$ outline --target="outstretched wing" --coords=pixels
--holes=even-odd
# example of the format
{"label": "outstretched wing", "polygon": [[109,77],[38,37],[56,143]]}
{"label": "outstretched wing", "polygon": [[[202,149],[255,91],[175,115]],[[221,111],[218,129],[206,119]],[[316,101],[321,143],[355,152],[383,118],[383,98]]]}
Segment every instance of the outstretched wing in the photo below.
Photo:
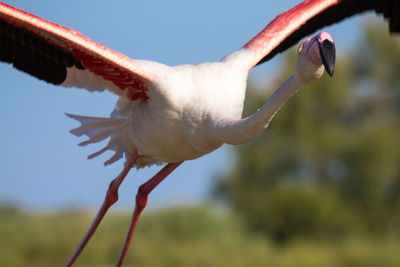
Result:
{"label": "outstretched wing", "polygon": [[325,26],[327,26],[357,14],[368,11],[374,11],[379,14],[383,14],[385,18],[389,20],[389,28],[391,32],[400,32],[400,0],[309,0],[303,2],[289,10],[281,14],[269,24],[255,37],[243,47],[256,51],[257,57],[253,63],[253,66],[264,62],[270,59],[279,53],[284,51],[297,43],[306,36],[311,34]]}
{"label": "outstretched wing", "polygon": [[78,32],[47,21],[35,16],[0,2],[0,61],[12,63],[14,67],[49,83],[66,86],[72,86],[101,91],[106,89],[119,95],[124,95],[133,100],[147,97],[146,92],[151,81],[136,62],[125,56],[87,38]]}

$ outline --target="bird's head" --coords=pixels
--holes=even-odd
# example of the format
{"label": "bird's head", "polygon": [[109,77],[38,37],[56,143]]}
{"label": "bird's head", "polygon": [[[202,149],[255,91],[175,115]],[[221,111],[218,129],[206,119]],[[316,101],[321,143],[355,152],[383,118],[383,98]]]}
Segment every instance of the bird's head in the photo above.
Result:
{"label": "bird's head", "polygon": [[298,58],[296,68],[296,73],[301,79],[304,83],[308,83],[314,80],[318,79],[322,76],[324,69],[332,77],[334,72],[335,58],[335,45],[333,40],[330,34],[326,32],[322,32],[309,39],[304,41],[299,45],[298,52]]}

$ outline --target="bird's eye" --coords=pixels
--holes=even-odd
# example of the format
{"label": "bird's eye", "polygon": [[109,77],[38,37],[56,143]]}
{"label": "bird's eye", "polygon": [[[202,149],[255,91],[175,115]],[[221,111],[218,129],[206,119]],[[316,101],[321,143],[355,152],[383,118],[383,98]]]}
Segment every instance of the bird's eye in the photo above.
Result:
{"label": "bird's eye", "polygon": [[304,46],[304,43],[302,43],[299,45],[298,52],[300,54],[301,54]]}

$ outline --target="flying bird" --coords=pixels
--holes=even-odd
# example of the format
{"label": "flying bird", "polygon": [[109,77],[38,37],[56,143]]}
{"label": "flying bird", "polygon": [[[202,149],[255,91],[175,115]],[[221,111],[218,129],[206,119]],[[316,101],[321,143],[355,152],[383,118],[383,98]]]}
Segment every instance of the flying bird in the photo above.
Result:
{"label": "flying bird", "polygon": [[50,22],[0,2],[0,61],[10,63],[16,68],[46,82],[67,87],[83,88],[90,91],[109,91],[118,97],[118,101],[109,118],[66,114],[81,124],[70,132],[78,136],[86,135],[88,139],[79,145],[83,146],[108,139],[107,144],[100,150],[87,157],[94,158],[107,151],[112,151],[114,155],[104,163],[111,164],[121,159],[125,161],[123,171],[111,182],[103,204],[88,231],[65,266],[71,266],[80,254],[110,207],[118,200],[118,189],[131,168],[167,163],[158,173],[139,188],[136,198],[136,205],[130,227],[117,264],[121,265],[124,259],[140,215],[147,203],[149,193],[165,178],[184,161],[197,158],[218,148],[223,144],[241,144],[256,138],[267,126],[281,106],[303,85],[320,78],[324,70],[332,76],[334,71],[335,49],[332,37],[327,32],[322,32],[300,43],[295,73],[281,85],[258,111],[246,118],[241,118],[248,74],[253,67],[266,61],[296,44],[302,39],[323,27],[364,11],[374,11],[388,19],[390,32],[400,32],[400,3],[396,0],[308,0],[279,15],[258,34],[240,49],[227,55],[218,62],[176,66],[172,67],[156,62],[131,59],[87,38],[78,32]]}

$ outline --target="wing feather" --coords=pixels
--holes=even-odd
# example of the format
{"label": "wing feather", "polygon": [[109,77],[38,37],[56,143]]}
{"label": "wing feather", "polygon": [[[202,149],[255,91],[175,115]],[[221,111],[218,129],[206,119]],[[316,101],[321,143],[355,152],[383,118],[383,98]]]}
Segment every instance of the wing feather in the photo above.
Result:
{"label": "wing feather", "polygon": [[270,59],[294,45],[298,43],[300,40],[325,26],[331,25],[354,15],[368,11],[374,11],[379,14],[383,14],[389,21],[389,30],[392,32],[400,32],[400,0],[309,0],[301,3],[289,10],[281,14],[263,29],[260,33],[247,43],[244,47],[253,50],[257,55],[253,65],[262,63]]}
{"label": "wing feather", "polygon": [[[107,81],[111,81],[118,90],[110,90],[115,93],[127,95],[132,101],[141,98],[147,98],[146,92],[152,79],[140,67],[136,62],[128,57],[91,40],[78,32],[45,20],[0,2],[0,61],[12,63],[14,67],[30,74],[42,80],[59,85],[66,81],[68,69],[75,68],[79,70],[87,69],[93,74]],[[68,86],[75,85],[70,82]],[[123,92],[128,89],[128,93]]]}

